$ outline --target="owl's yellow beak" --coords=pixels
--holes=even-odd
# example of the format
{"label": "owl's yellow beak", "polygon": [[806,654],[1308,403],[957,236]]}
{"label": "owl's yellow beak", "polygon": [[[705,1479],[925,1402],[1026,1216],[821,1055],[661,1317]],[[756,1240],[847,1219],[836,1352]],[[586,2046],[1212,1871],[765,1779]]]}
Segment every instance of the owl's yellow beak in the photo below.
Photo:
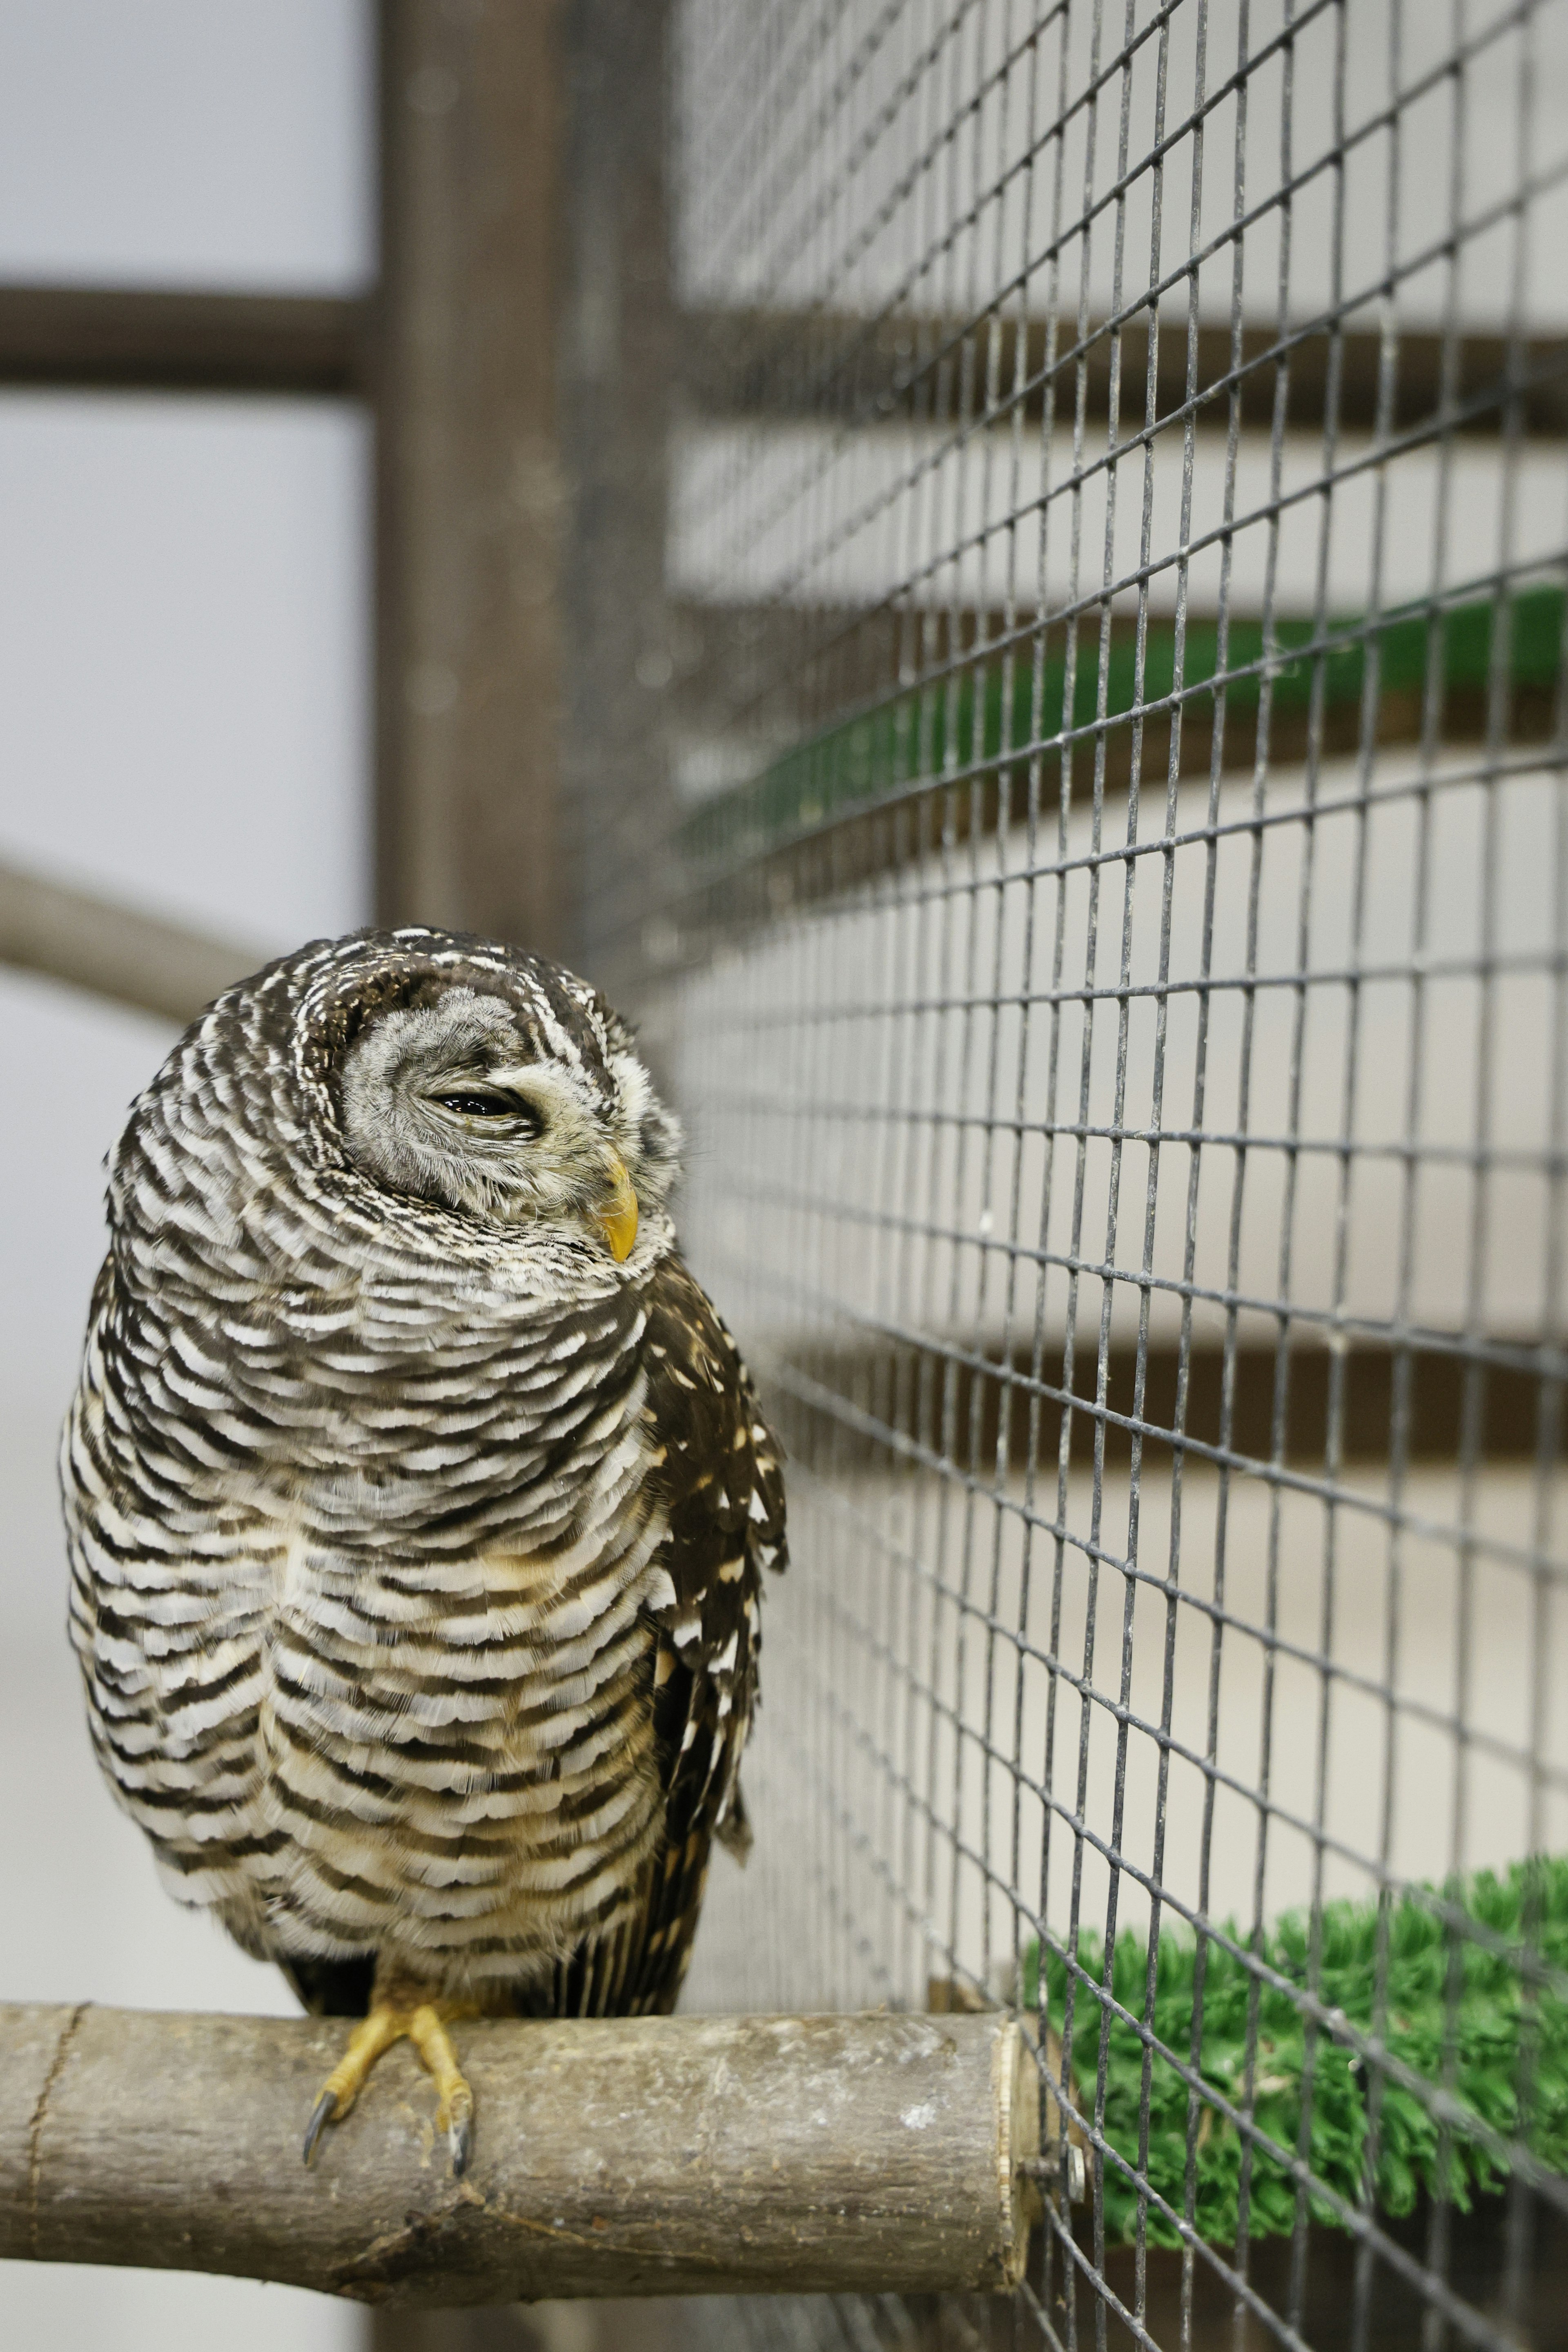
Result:
{"label": "owl's yellow beak", "polygon": [[638,1203],[624,1163],[618,1154],[612,1151],[609,1156],[614,1188],[607,1202],[595,1212],[594,1220],[605,1239],[617,1264],[626,1261],[635,1245],[638,1226]]}

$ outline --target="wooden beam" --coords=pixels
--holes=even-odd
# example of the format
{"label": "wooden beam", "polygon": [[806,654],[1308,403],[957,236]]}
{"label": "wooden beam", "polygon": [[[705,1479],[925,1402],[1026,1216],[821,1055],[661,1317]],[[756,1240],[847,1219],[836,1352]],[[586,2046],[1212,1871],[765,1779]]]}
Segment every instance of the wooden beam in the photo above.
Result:
{"label": "wooden beam", "polygon": [[[896,696],[976,679],[998,693],[1005,660],[1021,719],[1027,712],[1037,635],[1043,630],[1047,674],[1063,660],[1064,624],[1022,603],[1010,616],[1001,610],[895,602],[858,604],[679,603],[669,612],[670,711],[677,726],[693,734],[742,728],[784,744]],[[1359,730],[1363,679],[1363,639],[1374,638],[1380,652],[1380,740],[1419,740],[1426,664],[1426,621],[1417,613],[1391,614],[1373,631],[1340,617],[1325,624],[1327,700],[1341,735],[1348,708]],[[1510,655],[1515,702],[1511,722],[1533,737],[1553,725],[1563,616],[1562,590],[1531,583],[1513,594]],[[1462,740],[1485,717],[1492,623],[1492,601],[1483,595],[1452,610],[1438,623],[1444,740]],[[1298,649],[1314,636],[1311,624],[1294,613],[1276,617],[1276,646],[1291,668],[1273,698],[1288,727],[1305,699],[1311,659]],[[1227,661],[1245,673],[1228,690],[1233,711],[1256,701],[1264,638],[1257,613],[1240,606],[1230,613]],[[1118,613],[1111,622],[1110,717],[1125,719],[1135,703],[1137,624],[1131,614]],[[1174,681],[1174,625],[1170,613],[1157,608],[1148,618],[1144,695],[1156,700]],[[1217,616],[1190,608],[1186,617],[1185,677],[1194,686],[1212,677],[1219,666]],[[1099,661],[1100,615],[1089,610],[1079,618],[1079,672],[1091,678]]]}
{"label": "wooden beam", "polygon": [[326,2134],[310,2170],[300,2160],[302,2126],[345,2037],[342,2021],[142,2013],[80,2006],[0,2008],[0,2257],[202,2271],[289,2283],[374,2304],[481,2305],[558,2295],[1004,2290],[1019,2282],[1038,2199],[1040,2079],[1024,2034],[1012,2018],[895,2015],[473,2022],[458,2035],[477,2102],[475,2157],[463,2180],[453,2180],[434,2123],[435,2092],[405,2042],[382,2059],[350,2118]]}
{"label": "wooden beam", "polygon": [[553,953],[566,932],[558,842],[561,663],[559,600],[563,489],[556,401],[563,58],[559,0],[449,6],[442,0],[382,0],[383,273],[378,378],[378,726],[377,898],[382,919],[442,922]]}
{"label": "wooden beam", "polygon": [[[1043,318],[1026,322],[1021,393],[1016,317],[969,320],[707,307],[683,313],[668,343],[676,388],[698,413],[721,416],[950,422],[1022,411],[1029,423],[1044,415],[1048,341]],[[0,383],[111,389],[266,392],[374,396],[375,299],[42,285],[0,286]],[[1447,413],[1460,433],[1498,433],[1514,384],[1520,430],[1533,436],[1568,436],[1568,341],[1545,336],[1524,341],[1512,354],[1500,335],[1464,334],[1448,350],[1440,333],[1406,330],[1394,343],[1393,429],[1403,433]],[[1305,432],[1323,425],[1331,355],[1338,345],[1340,429],[1368,432],[1376,422],[1384,348],[1376,330],[1305,325],[1279,338],[1270,324],[1243,328],[1237,386],[1245,426],[1269,427],[1279,366],[1288,372],[1288,425]],[[629,0],[563,0],[601,83],[637,66],[627,48],[661,41],[662,5],[636,9]],[[1067,321],[1058,324],[1052,377],[1057,420],[1071,423],[1081,358],[1086,419],[1105,422],[1112,337],[1103,320],[1092,323],[1080,353]],[[1202,325],[1196,343],[1196,423],[1205,429],[1226,426],[1235,362],[1228,326]],[[1163,320],[1156,362],[1156,416],[1169,418],[1188,397],[1185,322]],[[1148,329],[1136,319],[1122,327],[1121,420],[1126,432],[1142,425]],[[629,285],[662,299],[662,201],[631,223],[638,244]],[[445,82],[416,82],[412,111],[450,112]],[[616,320],[602,279],[593,287],[589,340]],[[598,158],[601,172],[624,183],[644,165],[623,152]],[[515,13],[519,35],[541,32],[523,20],[558,13],[558,0],[535,0]],[[589,211],[568,225],[571,238],[603,238],[605,221]],[[622,11],[626,38],[607,41],[590,20]],[[640,76],[646,121],[658,122],[659,83]],[[573,97],[574,121],[592,112],[581,89]],[[386,0],[390,15],[422,0]],[[994,362],[995,392],[989,408],[985,390]]]}
{"label": "wooden beam", "polygon": [[[1181,2251],[1160,2246],[1096,2245],[1096,2211],[1087,2204],[1073,2216],[1078,2259],[1065,2252],[1066,2222],[1037,2238],[1029,2279],[1035,2307],[1050,2313],[1056,2344],[1094,2345],[1102,2327],[1106,2352],[1136,2352],[1152,2345],[1197,2352],[1236,2352],[1237,2300],[1222,2270],[1234,2267],[1234,2243],[1189,2263]],[[747,2307],[712,2307],[673,2299],[661,2305],[603,2304],[444,2315],[403,2309],[377,2315],[376,2352],[710,2352],[710,2347],[766,2342],[815,2347],[811,2313],[783,2309],[765,2334]],[[1521,2281],[1513,2256],[1521,2207],[1517,2193],[1479,2197],[1468,2211],[1445,2211],[1446,2283],[1478,2315],[1509,2310],[1521,2346],[1557,2346],[1568,2301],[1568,2221],[1542,2198],[1523,2207],[1531,2254]],[[1249,2316],[1245,2341],[1250,2352],[1293,2341],[1339,2352],[1350,2342],[1361,2253],[1358,2239],[1329,2223],[1310,2222],[1302,2235],[1250,2240],[1247,2284],[1279,2325]],[[900,2299],[896,2341],[901,2352],[939,2352],[1050,2343],[1053,2336],[994,2304],[988,2335],[977,2336],[949,2303],[915,2294]],[[1383,2352],[1414,2352],[1431,2312],[1426,2297],[1385,2261],[1373,2259],[1370,2282],[1368,2342]],[[1380,2214],[1377,2227],[1425,2269],[1431,2242],[1433,2208],[1424,2196],[1403,2220]],[[1136,2332],[1095,2290],[1100,2275],[1122,2310],[1142,2315]],[[846,2332],[825,2340],[880,2347],[890,2336]]]}
{"label": "wooden beam", "polygon": [[218,940],[9,866],[0,868],[0,961],[182,1024],[188,1023],[222,990],[266,963],[267,955],[257,948]]}
{"label": "wooden beam", "polygon": [[[946,1350],[939,1339],[792,1345],[785,1355],[752,1347],[752,1360],[782,1413],[781,1433],[795,1455],[841,1474],[891,1465],[906,1439],[925,1457],[950,1456],[960,1472],[993,1476],[1005,1423],[1004,1461],[1014,1473],[1058,1457],[1061,1412],[1063,1339],[1051,1334],[1037,1370],[1026,1349],[1007,1363],[970,1361],[984,1349],[961,1339]],[[1561,1388],[1561,1357],[1544,1346],[1537,1364],[1529,1340],[1496,1343],[1496,1360],[1473,1368],[1458,1342],[1421,1344],[1399,1352],[1386,1343],[1358,1338],[1334,1352],[1309,1329],[1294,1338],[1284,1383],[1283,1459],[1293,1467],[1321,1470],[1327,1459],[1337,1370],[1340,1461],[1387,1463],[1399,1415],[1404,1459],[1452,1464],[1459,1451],[1468,1412],[1477,1413],[1478,1457],[1486,1464],[1536,1461],[1553,1427],[1553,1391]],[[1272,1460],[1279,1349],[1244,1339],[1232,1358],[1227,1407],[1226,1352],[1211,1330],[1195,1334],[1186,1361],[1183,1435],[1210,1454],[1217,1447],[1260,1466]],[[1173,1451],[1184,1363],[1173,1339],[1156,1337],[1144,1351],[1141,1412],[1145,1476]],[[1137,1348],[1119,1339],[1108,1351],[1106,1459],[1125,1467],[1139,1395]],[[1098,1356],[1092,1340],[1077,1352],[1071,1449],[1073,1462],[1087,1465],[1095,1450]]]}
{"label": "wooden beam", "polygon": [[[1179,2250],[1124,2244],[1096,2250],[1092,2212],[1086,2207],[1073,2218],[1079,2261],[1065,2252],[1066,2224],[1053,2230],[1053,2243],[1037,2248],[1037,2290],[1058,2315],[1058,2342],[1093,2343],[1103,2319],[1105,2352],[1131,2352],[1151,2343],[1194,2352],[1233,2352],[1238,2337],[1237,2297],[1217,2263],[1200,2256],[1189,2265]],[[1366,2297],[1366,2343],[1383,2352],[1409,2352],[1431,2337],[1435,2315],[1426,2296],[1384,2258],[1373,2257],[1369,2279],[1358,2280],[1363,2256],[1355,2236],[1327,2223],[1310,2222],[1300,2242],[1286,2235],[1252,2238],[1247,2250],[1247,2284],[1279,2326],[1253,2315],[1245,2323],[1247,2352],[1293,2342],[1338,2351],[1354,2342],[1352,2315]],[[1445,2210],[1443,2283],[1477,2315],[1478,2336],[1507,2309],[1508,2343],[1540,2347],[1560,2345],[1568,2305],[1568,2218],[1545,2199],[1519,2190],[1478,2197],[1468,2210]],[[1430,2262],[1435,2211],[1424,2193],[1405,2217],[1378,2213],[1377,2228],[1424,2272]],[[1110,2311],[1092,2283],[1098,2271],[1125,2309],[1141,2313],[1142,2333],[1136,2336]],[[1521,2274],[1516,2252],[1521,2218],[1529,2252]],[[1236,2248],[1232,2243],[1215,2251],[1226,2267],[1234,2266]]]}
{"label": "wooden beam", "polygon": [[[1026,422],[1039,423],[1049,393],[1057,424],[1070,429],[1081,389],[1086,421],[1103,425],[1108,415],[1113,350],[1121,344],[1120,430],[1127,436],[1144,425],[1149,329],[1143,318],[1128,320],[1115,338],[1104,320],[1092,321],[1080,347],[1071,318],[1058,320],[1052,352],[1043,316],[1025,321],[1021,372],[1016,314],[969,318],[735,308],[694,312],[685,320],[679,346],[683,394],[695,409],[710,415],[935,425],[1010,418],[1021,405]],[[1235,379],[1244,426],[1266,430],[1271,425],[1279,372],[1287,371],[1287,425],[1304,432],[1322,430],[1337,365],[1334,413],[1341,431],[1371,432],[1378,417],[1384,343],[1378,327],[1304,322],[1279,335],[1271,322],[1245,325],[1237,358],[1228,325],[1200,325],[1195,351],[1195,422],[1205,430],[1226,429]],[[1568,434],[1568,340],[1534,337],[1512,351],[1501,335],[1463,334],[1449,348],[1440,333],[1405,330],[1394,339],[1392,429],[1403,433],[1447,415],[1458,431],[1497,435],[1508,412],[1511,384],[1520,430],[1557,438]],[[1162,316],[1156,357],[1156,419],[1170,418],[1187,400],[1188,343],[1184,318]]]}
{"label": "wooden beam", "polygon": [[13,285],[0,288],[0,385],[63,389],[367,396],[371,389],[373,304],[365,299],[143,290],[135,289]]}
{"label": "wooden beam", "polygon": [[[715,931],[736,933],[793,904],[840,892],[973,833],[1022,821],[1029,805],[1058,807],[1063,786],[1079,802],[1096,788],[1098,734],[1105,746],[1100,779],[1107,795],[1126,791],[1136,758],[1142,785],[1163,790],[1171,765],[1176,637],[1168,617],[1150,618],[1140,671],[1135,623],[1120,614],[1110,622],[1106,718],[1098,721],[1099,618],[1080,619],[1070,693],[1062,624],[976,609],[861,607],[679,606],[673,619],[672,715],[692,738],[721,743],[736,782],[694,803],[681,829],[687,881],[668,898],[671,962],[706,955]],[[1426,736],[1429,656],[1438,659],[1437,736],[1444,747],[1487,742],[1499,718],[1490,670],[1498,606],[1478,597],[1429,622],[1419,611],[1392,614],[1373,628],[1347,618],[1321,633],[1294,615],[1277,620],[1269,664],[1257,616],[1232,612],[1222,665],[1217,622],[1198,613],[1187,615],[1177,775],[1187,782],[1252,771],[1263,741],[1274,767],[1360,753],[1367,727],[1368,645],[1376,646],[1375,745],[1417,747]],[[1507,604],[1510,677],[1501,733],[1510,746],[1550,742],[1559,726],[1563,592],[1538,582],[1520,587]],[[1266,738],[1260,677],[1270,667]],[[1226,677],[1222,707],[1211,684]]]}
{"label": "wooden beam", "polygon": [[[665,572],[671,385],[679,333],[671,295],[667,172],[669,0],[571,0],[566,11],[569,65],[564,211],[565,299],[562,343],[563,448],[570,496],[563,596],[566,693],[563,778],[573,918],[570,956],[629,1013],[644,1014],[646,920],[672,893],[675,820],[663,720],[671,662]],[[643,1044],[658,1058],[659,1042],[646,1025]]]}

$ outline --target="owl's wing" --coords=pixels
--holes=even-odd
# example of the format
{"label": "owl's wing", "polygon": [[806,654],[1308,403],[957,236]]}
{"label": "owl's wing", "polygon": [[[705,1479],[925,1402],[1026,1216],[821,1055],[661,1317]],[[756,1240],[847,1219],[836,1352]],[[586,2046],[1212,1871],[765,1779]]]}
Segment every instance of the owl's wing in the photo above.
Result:
{"label": "owl's wing", "polygon": [[663,1456],[658,1468],[670,1528],[658,1559],[665,1573],[649,1612],[656,1635],[654,1718],[666,1797],[665,1841],[655,1860],[646,1906],[634,1927],[558,1969],[551,2003],[558,2014],[648,2013],[673,2008],[696,1929],[710,1840],[716,1834],[743,1853],[748,1836],[739,1790],[739,1767],[756,1700],[762,1570],[785,1566],[784,1501],[777,1444],[761,1417],[747,1369],[708,1298],[679,1258],[660,1266],[647,1293],[647,1421]]}
{"label": "owl's wing", "polygon": [[740,1763],[756,1701],[762,1570],[786,1566],[784,1496],[777,1443],[762,1419],[748,1371],[710,1301],[678,1258],[663,1265],[650,1292],[647,1348],[650,1423],[666,1453],[661,1473],[671,1529],[661,1555],[673,1591],[653,1613],[659,1638],[656,1669],[656,1725],[668,1755],[667,1783],[671,1838],[688,1815],[723,1835],[737,1804]]}

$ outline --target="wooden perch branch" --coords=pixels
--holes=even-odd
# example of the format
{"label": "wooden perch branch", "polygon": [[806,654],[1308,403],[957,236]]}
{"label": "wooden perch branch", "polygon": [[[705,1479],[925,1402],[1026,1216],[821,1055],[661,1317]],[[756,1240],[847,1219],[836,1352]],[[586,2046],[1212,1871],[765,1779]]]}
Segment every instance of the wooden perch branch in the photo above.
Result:
{"label": "wooden perch branch", "polygon": [[185,1024],[225,988],[267,961],[263,951],[219,940],[10,866],[0,866],[0,961]]}
{"label": "wooden perch branch", "polygon": [[83,2007],[0,2006],[0,2257],[194,2270],[279,2281],[375,2303],[477,2304],[544,2298],[697,2293],[1006,2290],[1022,2277],[1037,2162],[1037,2075],[1019,2027],[1006,2017],[897,2015],[471,2023],[458,2032],[477,2107],[475,2160],[463,2182],[451,2179],[430,2084],[405,2042],[383,2057],[353,2115],[327,2133],[310,2171],[300,2159],[303,2124],[344,2038],[342,2021],[142,2013]]}

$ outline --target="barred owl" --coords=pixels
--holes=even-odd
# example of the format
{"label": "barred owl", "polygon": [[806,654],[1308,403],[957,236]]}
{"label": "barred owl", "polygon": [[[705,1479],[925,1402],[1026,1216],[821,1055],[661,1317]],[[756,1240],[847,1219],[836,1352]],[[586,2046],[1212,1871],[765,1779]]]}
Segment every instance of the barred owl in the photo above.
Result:
{"label": "barred owl", "polygon": [[588,985],[536,957],[416,927],[311,945],[226,992],[191,1027],[136,1105],[109,1165],[110,1252],[93,1295],[82,1374],[61,1447],[74,1638],[100,1763],[181,1900],[210,1908],[246,1951],[279,1963],[310,2008],[360,2019],[310,2119],[304,2152],[351,2105],[379,2051],[406,2033],[435,2078],[457,2171],[468,2164],[473,2105],[447,2027],[464,2014],[638,2013],[673,2006],[696,1926],[711,1836],[744,1843],[738,1769],[756,1697],[761,1569],[784,1565],[784,1501],[776,1450],[725,1327],[679,1257],[667,1206],[679,1139],[620,1020]]}

